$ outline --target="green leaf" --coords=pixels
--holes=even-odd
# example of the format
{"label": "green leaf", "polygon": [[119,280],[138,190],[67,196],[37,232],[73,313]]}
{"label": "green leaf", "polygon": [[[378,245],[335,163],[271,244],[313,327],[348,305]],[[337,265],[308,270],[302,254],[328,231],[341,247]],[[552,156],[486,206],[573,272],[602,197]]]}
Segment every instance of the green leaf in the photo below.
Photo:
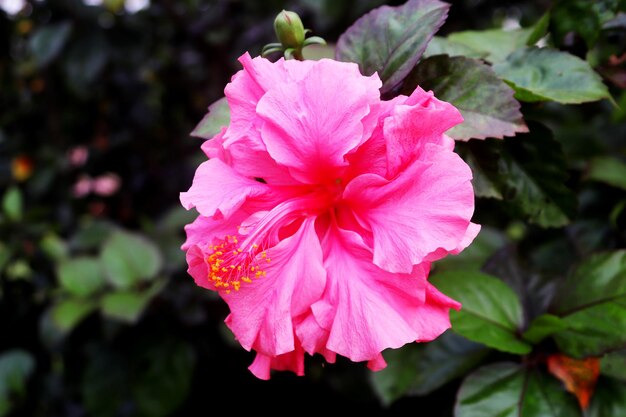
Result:
{"label": "green leaf", "polygon": [[371,382],[376,393],[383,403],[387,405],[404,396],[427,395],[450,381],[464,374],[483,360],[490,350],[483,346],[469,341],[449,331],[433,341],[425,344],[410,343],[399,349],[387,350],[384,355],[388,366],[381,371],[370,374]]}
{"label": "green leaf", "polygon": [[35,367],[35,363],[31,354],[21,349],[15,349],[0,353],[0,416],[5,416],[11,411],[16,396],[22,397],[26,387],[27,380],[33,372]]}
{"label": "green leaf", "polygon": [[562,388],[561,383],[552,377],[536,369],[526,369],[518,364],[502,362],[486,366],[469,375],[464,381],[458,393],[454,413],[455,417],[581,417],[578,405],[573,397]]}
{"label": "green leaf", "polygon": [[123,291],[113,292],[105,295],[101,301],[101,312],[107,317],[125,322],[131,324],[136,323],[147,306],[154,296],[162,289],[164,281],[157,281],[153,287],[142,292]]}
{"label": "green leaf", "polygon": [[128,364],[127,359],[123,356],[102,348],[93,348],[89,353],[89,359],[82,379],[81,390],[85,408],[90,416],[99,417],[105,417],[118,416],[123,402],[126,398],[129,388]]}
{"label": "green leaf", "polygon": [[422,60],[407,77],[403,84],[403,92],[409,96],[418,85],[427,90],[433,90],[437,98],[449,102],[459,109],[464,119],[463,123],[450,129],[447,134],[456,140],[467,140],[471,138],[484,139],[488,137],[501,138],[505,136],[514,136],[517,132],[528,132],[520,111],[520,104],[513,98],[514,92],[507,84],[497,77],[491,68],[477,60],[464,57],[455,57],[451,58],[445,55],[439,55]]}
{"label": "green leaf", "polygon": [[615,157],[607,156],[593,158],[590,162],[588,174],[589,179],[605,183],[618,188],[626,190],[626,163],[625,163]]}
{"label": "green leaf", "polygon": [[109,58],[109,48],[105,37],[99,32],[90,32],[94,34],[82,37],[72,45],[64,56],[64,60],[63,64],[67,85],[77,94],[81,96],[87,95],[92,84],[102,72]]}
{"label": "green leaf", "polygon": [[40,246],[42,250],[51,260],[56,261],[60,261],[67,258],[69,251],[66,242],[63,240],[56,234],[52,232],[48,232],[40,241]]}
{"label": "green leaf", "polygon": [[564,330],[554,335],[560,350],[566,354],[575,357],[598,356],[608,351],[622,347],[626,345],[626,249],[593,256],[578,267],[565,281],[555,308],[556,312],[568,327]]}
{"label": "green leaf", "polygon": [[614,417],[626,415],[626,383],[609,378],[600,378],[598,382],[588,410],[584,417]]}
{"label": "green leaf", "polygon": [[521,134],[514,138],[502,141],[470,142],[469,150],[473,155],[474,159],[473,163],[480,168],[496,191],[504,197],[504,205],[516,216],[522,217],[533,223],[543,227],[559,227],[568,224],[577,212],[577,204],[575,194],[564,184],[568,177],[567,166],[560,143],[554,140],[550,131],[537,123],[531,123],[529,134]]}
{"label": "green leaf", "polygon": [[36,63],[39,67],[43,67],[55,59],[59,54],[68,40],[71,33],[72,27],[71,22],[64,22],[44,26],[35,31],[29,40],[29,48],[34,58]]}
{"label": "green leaf", "polygon": [[556,316],[548,314],[543,314],[535,319],[531,324],[527,330],[523,333],[522,338],[533,344],[536,344],[548,336],[558,331],[560,331],[566,328],[566,326],[560,318]]}
{"label": "green leaf", "polygon": [[558,43],[561,44],[564,38],[568,33],[573,32],[579,34],[585,41],[589,48],[594,45],[602,29],[602,23],[593,3],[603,3],[600,1],[576,0],[561,0],[556,2],[552,11],[553,33]]}
{"label": "green leaf", "polygon": [[230,122],[230,111],[227,99],[224,97],[209,105],[208,112],[190,134],[192,136],[206,139],[210,139],[220,131],[222,127],[228,126]]}
{"label": "green leaf", "polygon": [[482,52],[486,55],[486,60],[493,63],[504,61],[512,52],[526,45],[533,32],[532,28],[518,29],[506,31],[501,29],[495,29],[480,31],[464,31],[451,33],[448,37],[450,41],[464,45],[474,50]]}
{"label": "green leaf", "polygon": [[518,337],[517,332],[524,326],[522,310],[518,297],[512,289],[500,280],[492,276],[474,271],[450,270],[435,274],[430,280],[436,287],[448,296],[460,302],[462,306],[460,311],[450,311],[450,317],[453,331],[471,340],[502,351],[523,355],[529,353],[531,349],[530,345]]}
{"label": "green leaf", "polygon": [[377,72],[383,82],[381,92],[385,94],[401,83],[418,61],[425,50],[428,43],[446,19],[450,5],[436,0],[409,0],[405,4],[396,7],[384,6],[377,8],[360,18],[339,38],[336,49],[336,59],[340,61],[356,62],[364,75],[370,75]]}
{"label": "green leaf", "polygon": [[493,67],[496,73],[507,81],[517,91],[515,96],[518,100],[531,102],[540,101],[554,101],[567,104],[574,104],[599,100],[610,97],[607,87],[602,83],[601,78],[591,67],[588,63],[573,55],[550,48],[533,48],[518,49],[503,62],[497,64]]}
{"label": "green leaf", "polygon": [[58,302],[52,307],[51,314],[52,321],[56,328],[62,332],[66,333],[70,331],[93,311],[94,311],[97,305],[93,302],[88,300],[72,298]]}
{"label": "green leaf", "polygon": [[101,261],[105,271],[107,279],[117,288],[124,289],[130,289],[142,280],[147,281],[153,279],[162,267],[162,257],[157,247],[144,236],[123,231],[115,231],[105,243],[101,255]]}
{"label": "green leaf", "polygon": [[57,266],[57,275],[62,287],[72,295],[78,297],[87,297],[94,294],[105,287],[106,282],[101,264],[98,258],[85,256],[67,260],[60,262]]}
{"label": "green leaf", "polygon": [[526,46],[532,46],[536,44],[539,40],[545,36],[548,30],[550,21],[550,13],[548,10],[531,28],[532,30],[526,42]]}
{"label": "green leaf", "polygon": [[482,226],[479,233],[470,246],[463,250],[460,254],[448,256],[438,261],[434,264],[436,271],[451,270],[473,270],[477,271],[481,269],[485,262],[499,249],[507,243],[507,239],[505,235],[497,229],[486,226]]}
{"label": "green leaf", "polygon": [[601,374],[626,381],[626,350],[621,350],[606,354],[602,357],[601,362]]}
{"label": "green leaf", "polygon": [[312,44],[303,49],[303,56],[305,60],[318,60],[326,58],[327,59],[334,59],[335,55],[335,46],[333,45]]}
{"label": "green leaf", "polygon": [[464,56],[468,58],[474,58],[481,59],[486,57],[488,53],[483,51],[477,50],[462,43],[456,42],[444,37],[434,36],[429,43],[423,55],[423,58],[438,55],[447,55],[451,57],[460,56]]}
{"label": "green leaf", "polygon": [[190,345],[178,340],[172,339],[161,341],[156,345],[147,346],[139,351],[138,355],[133,360],[135,378],[132,382],[132,394],[140,415],[154,417],[163,417],[171,415],[183,402],[187,396],[190,387],[196,360],[195,353]]}
{"label": "green leaf", "polygon": [[23,212],[23,200],[21,191],[17,187],[13,186],[8,188],[4,194],[2,201],[2,207],[4,212],[9,220],[16,222],[22,219]]}

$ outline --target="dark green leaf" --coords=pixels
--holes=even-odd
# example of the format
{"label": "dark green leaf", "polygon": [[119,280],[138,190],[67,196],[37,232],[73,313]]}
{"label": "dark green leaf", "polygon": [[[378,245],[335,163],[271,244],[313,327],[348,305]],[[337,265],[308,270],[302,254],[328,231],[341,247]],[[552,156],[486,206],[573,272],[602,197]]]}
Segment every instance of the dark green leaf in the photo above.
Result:
{"label": "dark green leaf", "polygon": [[473,343],[449,331],[433,341],[425,344],[408,344],[400,349],[388,350],[384,355],[388,365],[384,370],[371,374],[371,382],[376,393],[385,404],[390,404],[399,398],[406,395],[426,395],[452,380],[462,375],[475,366],[486,356],[489,350],[481,345]]}
{"label": "dark green leaf", "polygon": [[336,59],[341,61],[356,62],[363,74],[370,75],[377,72],[383,82],[382,93],[388,92],[401,83],[418,61],[426,48],[429,41],[446,19],[449,5],[437,0],[409,0],[403,5],[397,7],[383,6],[372,11],[360,18],[339,38],[336,49]]}
{"label": "dark green leaf", "polygon": [[157,247],[144,236],[123,231],[115,231],[105,243],[101,255],[101,260],[108,280],[116,287],[122,289],[129,289],[142,280],[152,280],[161,268],[162,264],[162,257]]}
{"label": "dark green leaf", "polygon": [[83,299],[67,299],[57,303],[52,307],[51,314],[52,321],[58,330],[65,333],[70,331],[96,308],[96,304],[90,301]]}
{"label": "dark green leaf", "polygon": [[138,357],[134,358],[133,364],[136,369],[136,376],[132,384],[132,393],[140,416],[163,417],[171,415],[185,399],[189,390],[195,364],[195,353],[189,344],[176,340],[166,340],[139,353]]}
{"label": "dark green leaf", "polygon": [[609,378],[600,378],[597,385],[588,410],[585,417],[611,417],[626,416],[626,382],[616,380]]}
{"label": "dark green leaf", "polygon": [[45,66],[57,57],[68,40],[72,27],[68,21],[44,26],[34,32],[29,41],[29,47],[37,65],[41,67]]}
{"label": "dark green leaf", "polygon": [[10,221],[18,221],[22,218],[23,204],[23,200],[21,191],[16,187],[9,187],[5,192],[2,201],[2,207],[4,212]]}
{"label": "dark green leaf", "polygon": [[538,343],[546,337],[558,331],[560,331],[566,328],[566,326],[560,318],[556,316],[548,314],[543,314],[535,319],[531,324],[527,330],[523,333],[522,338],[533,344]]}
{"label": "dark green leaf", "polygon": [[501,29],[495,29],[480,31],[469,31],[455,32],[449,35],[448,39],[453,42],[462,44],[474,50],[483,52],[486,56],[486,60],[493,63],[504,61],[512,52],[526,45],[533,32],[531,27],[526,29],[518,29],[506,31]]}
{"label": "dark green leaf", "polygon": [[619,351],[612,352],[603,356],[601,360],[601,374],[626,381],[626,350],[621,350]]}
{"label": "dark green leaf", "polygon": [[557,1],[552,11],[553,32],[557,42],[561,44],[564,38],[568,33],[573,32],[579,34],[585,41],[589,48],[594,44],[598,37],[602,28],[600,17],[596,11],[594,4],[599,2],[583,0],[561,0]]}
{"label": "dark green leaf", "polygon": [[483,51],[477,50],[462,43],[456,42],[444,37],[434,36],[429,43],[422,57],[428,57],[438,55],[447,55],[451,57],[458,56],[464,56],[468,58],[474,58],[481,59],[486,57],[488,53]]}
{"label": "dark green leaf", "polygon": [[453,331],[473,341],[478,342],[502,351],[519,354],[526,354],[530,352],[531,346],[519,338],[517,332],[524,326],[522,310],[518,297],[513,290],[500,280],[492,276],[472,271],[451,270],[435,274],[430,281],[445,294],[461,303],[463,307],[460,311],[451,311],[450,315]]}
{"label": "dark green leaf", "polygon": [[40,246],[43,252],[52,260],[56,261],[60,261],[66,258],[69,251],[66,242],[54,233],[50,232],[44,236],[40,242]]}
{"label": "dark green leaf", "polygon": [[576,213],[577,203],[573,191],[564,184],[568,177],[566,162],[559,142],[554,140],[550,131],[541,125],[535,123],[530,125],[530,132],[501,142],[490,141],[471,145],[469,151],[473,154],[475,163],[489,179],[496,190],[503,196],[506,207],[516,215],[524,217],[530,222],[543,227],[558,227],[568,224]]}
{"label": "dark green leaf", "polygon": [[404,82],[402,90],[408,96],[418,85],[427,90],[433,90],[437,98],[451,103],[459,109],[464,119],[463,123],[449,130],[447,134],[457,140],[467,140],[471,138],[483,139],[488,137],[501,138],[505,136],[514,136],[517,132],[528,132],[520,111],[520,104],[513,98],[514,92],[508,85],[498,78],[490,67],[477,60],[464,57],[455,57],[451,58],[445,55],[439,55],[422,60],[409,75]]}
{"label": "dark green leaf", "polygon": [[75,42],[64,56],[64,67],[67,85],[76,93],[82,96],[87,94],[90,87],[103,70],[109,58],[109,50],[104,36],[98,33],[82,38]]}
{"label": "dark green leaf", "polygon": [[614,157],[608,156],[604,156],[602,157],[597,157],[591,160],[588,173],[588,177],[589,179],[601,182],[626,190],[626,163]]}
{"label": "dark green leaf", "polygon": [[118,416],[123,402],[128,394],[128,366],[124,357],[101,348],[94,348],[89,355],[89,360],[82,379],[81,390],[84,401],[84,405],[90,416],[99,417],[107,417]]}
{"label": "dark green leaf", "polygon": [[0,416],[4,416],[8,414],[13,406],[13,396],[23,396],[25,389],[27,380],[34,370],[35,364],[34,360],[31,354],[22,350],[17,349],[3,352],[0,356]]}
{"label": "dark green leaf", "polygon": [[226,96],[209,105],[208,112],[190,134],[192,136],[207,139],[211,138],[220,131],[222,127],[228,126],[230,122],[230,110]]}
{"label": "dark green leaf", "polygon": [[455,408],[455,417],[580,417],[581,415],[574,397],[564,391],[559,381],[536,369],[526,369],[520,365],[512,363],[496,363],[479,369],[465,379],[458,393]]}
{"label": "dark green leaf", "polygon": [[80,257],[63,261],[57,265],[57,275],[62,287],[75,297],[86,297],[92,295],[102,289],[106,283],[101,264],[98,258],[92,257]]}
{"label": "dark green leaf", "polygon": [[503,62],[497,64],[493,67],[496,73],[508,82],[516,91],[515,97],[520,100],[529,102],[542,101],[555,101],[568,104],[574,104],[611,98],[607,88],[602,82],[601,78],[591,67],[588,63],[573,55],[549,48],[526,48],[515,51]]}
{"label": "dark green leaf", "polygon": [[136,322],[151,300],[162,288],[164,281],[157,281],[153,287],[142,292],[124,291],[113,292],[105,295],[101,301],[101,308],[102,312],[105,316],[132,324]]}
{"label": "dark green leaf", "polygon": [[556,333],[555,337],[560,349],[566,354],[577,357],[590,356],[598,356],[609,350],[618,348],[626,345],[626,250],[622,250],[594,256],[582,264],[566,280],[557,302],[556,311],[568,327],[563,331]]}

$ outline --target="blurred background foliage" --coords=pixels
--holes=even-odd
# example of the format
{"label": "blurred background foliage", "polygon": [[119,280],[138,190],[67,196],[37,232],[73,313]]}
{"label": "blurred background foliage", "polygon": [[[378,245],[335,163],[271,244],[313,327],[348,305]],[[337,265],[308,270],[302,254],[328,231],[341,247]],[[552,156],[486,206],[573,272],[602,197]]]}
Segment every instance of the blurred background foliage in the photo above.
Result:
{"label": "blurred background foliage", "polygon": [[[162,0],[0,0],[0,34],[0,416],[185,416],[211,413],[215,400],[236,411],[253,405],[257,411],[280,409],[285,399],[311,410],[327,410],[330,403],[350,407],[351,412],[428,412],[432,416],[451,416],[459,376],[490,356],[507,357],[448,333],[440,343],[466,358],[457,374],[437,380],[436,352],[403,350],[393,353],[392,373],[371,377],[365,367],[343,362],[327,367],[317,358],[310,359],[305,379],[278,372],[269,383],[257,380],[245,369],[253,356],[240,348],[223,324],[227,307],[214,294],[197,288],[185,270],[182,227],[195,216],[179,207],[178,192],[186,190],[202,157],[199,140],[188,136],[210,104],[223,96],[223,88],[238,67],[236,60],[245,50],[257,56],[264,44],[275,41],[271,22],[282,8],[299,12],[306,26],[331,43],[363,13],[386,2],[379,0],[348,1]],[[626,70],[624,53],[626,14],[607,16],[610,2],[465,0],[452,2],[450,15],[440,34],[462,30],[530,26],[552,7],[549,29],[553,44],[590,61],[603,76],[618,106],[608,100],[577,106],[551,104],[525,105],[524,114],[549,125],[568,158],[569,186],[579,194],[578,220],[563,229],[542,229],[522,221],[503,201],[479,199],[476,221],[490,227],[466,255],[441,264],[440,270],[485,264],[489,273],[513,276],[530,267],[555,276],[569,270],[577,259],[600,250],[626,246],[626,172],[619,160],[608,157],[625,151],[626,123]],[[416,361],[425,364],[418,379],[409,371],[404,380],[393,368]],[[472,142],[461,146],[460,152],[472,152]]]}

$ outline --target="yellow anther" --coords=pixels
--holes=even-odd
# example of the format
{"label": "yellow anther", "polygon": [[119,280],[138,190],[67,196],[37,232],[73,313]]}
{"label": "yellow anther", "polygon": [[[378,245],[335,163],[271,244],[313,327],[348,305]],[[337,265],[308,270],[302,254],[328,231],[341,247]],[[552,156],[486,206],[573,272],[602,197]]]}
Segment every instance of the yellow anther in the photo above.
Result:
{"label": "yellow anther", "polygon": [[266,262],[269,263],[271,262],[271,259],[270,258],[266,258]]}
{"label": "yellow anther", "polygon": [[251,246],[255,249],[257,249],[259,247],[258,244],[254,244]]}

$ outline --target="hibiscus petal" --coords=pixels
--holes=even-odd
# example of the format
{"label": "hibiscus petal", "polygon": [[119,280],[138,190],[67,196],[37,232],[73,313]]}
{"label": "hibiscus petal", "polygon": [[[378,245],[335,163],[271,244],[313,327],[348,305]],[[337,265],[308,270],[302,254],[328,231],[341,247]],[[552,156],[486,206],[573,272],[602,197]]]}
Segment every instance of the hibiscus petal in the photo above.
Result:
{"label": "hibiscus petal", "polygon": [[227,219],[217,219],[200,215],[191,223],[184,227],[187,238],[181,249],[186,250],[193,245],[199,244],[201,245],[211,243],[214,238],[221,238],[228,234],[236,234],[238,227],[251,215],[243,210],[239,210]]}
{"label": "hibiscus petal", "polygon": [[[328,273],[326,288],[321,299],[311,306],[318,325],[328,331],[317,333],[320,340],[327,339],[325,346],[328,350],[347,357],[354,361],[374,361],[371,366],[380,365],[379,353],[386,348],[396,348],[413,341],[426,338],[433,332],[424,332],[422,322],[428,322],[429,317],[418,317],[425,301],[426,278],[428,271],[427,265],[417,265],[411,274],[395,274],[380,269],[372,263],[372,255],[357,234],[332,226],[326,236],[323,243],[325,255],[324,265]],[[315,345],[310,336],[306,343],[310,347]]]}
{"label": "hibiscus petal", "polygon": [[463,121],[461,114],[455,107],[448,103],[436,99],[431,92],[426,93],[418,86],[413,94],[407,99],[404,105],[396,106],[391,117],[385,119],[383,128],[385,137],[388,166],[388,178],[395,176],[404,166],[415,158],[427,143],[441,144],[443,142],[450,143],[442,136],[446,131]]}
{"label": "hibiscus petal", "polygon": [[423,262],[429,254],[441,248],[448,252],[455,250],[463,240],[468,229],[474,208],[474,197],[471,182],[472,175],[470,169],[458,155],[438,145],[427,144],[418,159],[391,181],[375,174],[365,174],[356,178],[348,184],[344,193],[344,198],[368,233],[371,232],[374,255],[374,263],[387,271],[409,273],[414,265]]}
{"label": "hibiscus petal", "polygon": [[211,290],[215,290],[215,286],[209,282],[208,275],[208,268],[205,259],[205,253],[199,245],[193,245],[188,248],[186,255],[186,259],[188,266],[187,272],[191,275],[198,286]]}
{"label": "hibiscus petal", "polygon": [[378,103],[380,82],[376,75],[366,78],[361,75],[356,64],[341,63],[330,60],[321,60],[299,81],[285,82],[275,86],[260,99],[256,111],[266,122],[261,129],[261,136],[269,153],[279,164],[289,167],[294,178],[306,183],[326,183],[337,178],[337,169],[347,165],[345,155],[369,137],[374,126],[370,119],[364,120]]}
{"label": "hibiscus petal", "polygon": [[216,215],[218,211],[226,218],[230,217],[250,197],[260,196],[271,194],[271,190],[267,185],[240,175],[222,161],[218,159],[211,159],[201,164],[196,171],[191,188],[186,192],[180,193],[180,200],[183,206],[188,210],[195,207],[201,215],[209,217]]}
{"label": "hibiscus petal", "polygon": [[283,240],[273,248],[267,250],[267,255],[272,259],[264,268],[266,275],[247,284],[241,284],[241,290],[222,295],[230,307],[231,313],[228,318],[227,323],[243,347],[248,350],[253,349],[271,357],[295,350],[293,318],[306,312],[312,303],[319,298],[324,289],[326,274],[322,264],[322,252],[312,219],[307,219],[295,234]]}
{"label": "hibiscus petal", "polygon": [[273,357],[258,352],[253,362],[248,368],[257,378],[264,380],[270,380],[270,372],[272,369],[281,371],[285,370],[294,372],[298,376],[304,376],[304,350],[296,343],[296,350]]}

